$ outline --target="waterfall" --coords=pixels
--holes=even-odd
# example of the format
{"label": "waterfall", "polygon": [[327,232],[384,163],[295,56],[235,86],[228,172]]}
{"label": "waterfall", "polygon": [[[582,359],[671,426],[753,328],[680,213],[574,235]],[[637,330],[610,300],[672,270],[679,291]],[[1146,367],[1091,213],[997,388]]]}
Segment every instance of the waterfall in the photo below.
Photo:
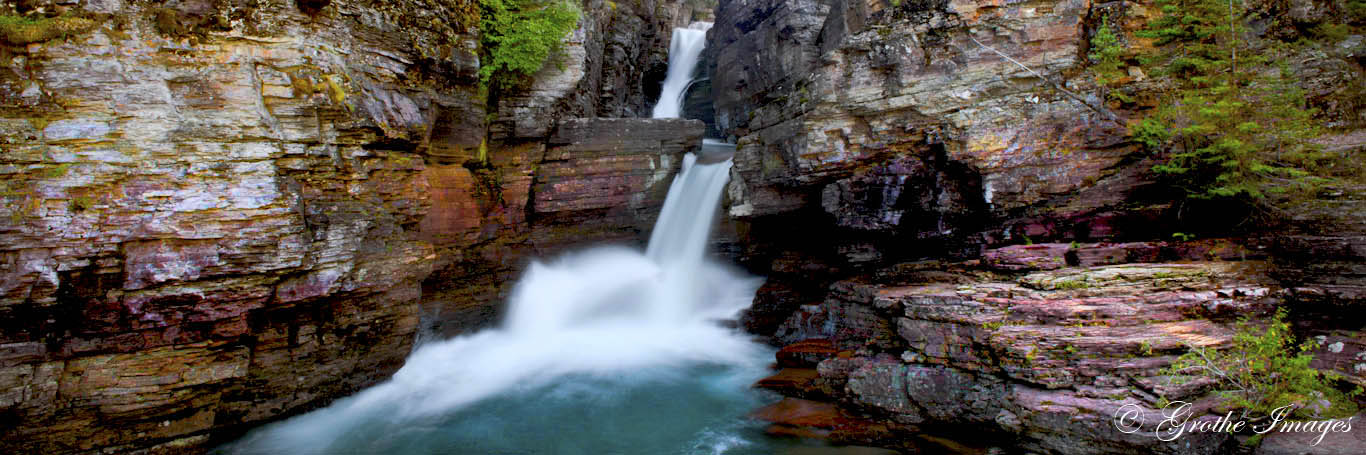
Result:
{"label": "waterfall", "polygon": [[682,106],[687,89],[691,84],[696,67],[706,43],[706,34],[713,24],[704,22],[695,22],[687,28],[675,28],[671,39],[669,63],[666,78],[662,85],[660,97],[653,110],[652,118],[680,118]]}
{"label": "waterfall", "polygon": [[[734,146],[705,140],[700,156],[688,153],[671,186],[645,251],[599,245],[545,262],[533,261],[512,289],[507,316],[499,328],[419,346],[390,380],[322,409],[260,428],[222,449],[231,453],[289,453],[370,450],[390,453],[416,440],[439,441],[468,423],[476,433],[489,430],[462,419],[470,412],[481,416],[484,408],[509,409],[501,403],[540,390],[570,384],[576,392],[610,395],[662,377],[710,381],[689,386],[703,408],[716,409],[706,398],[745,406],[750,383],[764,373],[770,354],[744,335],[715,323],[749,306],[761,280],[706,258],[708,239],[730,171]],[[678,117],[682,98],[703,47],[708,23],[674,31],[669,72],[654,118]],[[735,433],[709,428],[701,433],[699,445],[735,439]],[[431,421],[456,421],[456,426],[438,431]],[[583,381],[585,377],[618,381],[608,385]],[[543,415],[539,408],[530,408],[529,415]],[[674,416],[664,415],[660,421],[669,423]],[[698,419],[711,420],[703,410]],[[515,447],[526,442],[511,438]]]}
{"label": "waterfall", "polygon": [[[730,169],[733,146],[707,141],[700,157],[688,153],[669,191],[645,252],[622,247],[594,247],[546,262],[532,262],[511,293],[509,313],[501,327],[418,347],[390,380],[319,410],[258,429],[224,449],[231,453],[309,453],[343,451],[392,451],[414,439],[441,442],[439,432],[475,428],[464,414],[481,414],[485,402],[526,401],[527,390],[552,389],[564,380],[594,394],[613,395],[623,388],[640,391],[640,383],[664,377],[662,384],[677,383],[679,377],[710,381],[707,367],[733,372],[690,389],[693,394],[743,405],[750,382],[762,375],[771,356],[745,335],[722,327],[714,321],[732,316],[749,305],[761,281],[705,258],[708,237]],[[610,378],[617,383],[581,385],[583,377]],[[453,420],[452,426],[421,424],[443,419]],[[699,438],[734,437],[712,431]],[[671,422],[672,416],[663,415],[659,422]]]}

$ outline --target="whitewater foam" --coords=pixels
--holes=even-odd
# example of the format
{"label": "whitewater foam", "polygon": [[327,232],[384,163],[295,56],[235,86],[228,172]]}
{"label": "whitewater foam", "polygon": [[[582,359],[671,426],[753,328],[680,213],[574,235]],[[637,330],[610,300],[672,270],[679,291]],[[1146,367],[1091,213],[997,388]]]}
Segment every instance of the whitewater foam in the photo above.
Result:
{"label": "whitewater foam", "polygon": [[[705,259],[707,239],[730,168],[730,161],[702,165],[690,153],[667,198],[646,253],[622,247],[598,247],[531,264],[512,291],[508,316],[499,328],[420,346],[390,380],[325,408],[257,431],[237,444],[245,452],[294,452],[316,450],[368,421],[414,421],[455,411],[481,400],[519,390],[548,386],[564,376],[653,379],[685,366],[720,365],[751,373],[766,368],[766,351],[743,335],[717,325],[714,320],[731,317],[750,303],[760,280]],[[744,387],[727,383],[721,387]]]}
{"label": "whitewater foam", "polygon": [[[750,304],[761,280],[706,258],[709,237],[721,195],[729,177],[734,146],[711,141],[704,144],[704,158],[685,154],[680,173],[673,181],[645,252],[621,247],[597,247],[530,264],[511,292],[507,316],[499,327],[474,334],[420,345],[390,380],[322,409],[258,429],[224,449],[236,453],[297,453],[344,450],[333,445],[380,428],[403,428],[400,432],[381,432],[380,441],[366,441],[367,447],[401,447],[412,442],[403,438],[435,437],[440,431],[431,427],[477,403],[510,399],[535,390],[574,395],[612,397],[618,389],[634,389],[642,382],[697,381],[696,368],[721,367],[726,373],[699,383],[719,397],[743,391],[766,370],[771,353],[742,334],[715,324],[718,319],[728,319]],[[664,97],[655,109],[655,117],[678,116],[679,105],[704,43],[708,23],[698,23],[687,29],[676,29]],[[714,452],[744,445],[726,435],[709,443]],[[469,425],[495,425],[487,422],[462,421]]]}

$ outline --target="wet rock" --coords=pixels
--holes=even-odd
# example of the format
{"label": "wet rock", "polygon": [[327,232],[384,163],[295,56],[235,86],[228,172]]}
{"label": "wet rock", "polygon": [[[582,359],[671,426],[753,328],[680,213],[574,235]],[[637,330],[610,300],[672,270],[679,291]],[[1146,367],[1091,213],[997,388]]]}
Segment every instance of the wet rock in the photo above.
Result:
{"label": "wet rock", "polygon": [[764,378],[755,383],[755,387],[775,391],[784,395],[801,398],[817,398],[824,395],[817,383],[821,376],[815,368],[784,368],[775,374]]}
{"label": "wet rock", "polygon": [[791,398],[785,398],[779,402],[760,409],[751,414],[752,417],[774,423],[766,430],[769,434],[828,440],[835,443],[847,444],[885,441],[892,436],[888,425],[868,421],[849,414],[834,404]]}
{"label": "wet rock", "polygon": [[782,367],[798,368],[813,367],[821,361],[836,355],[837,351],[834,345],[830,340],[822,339],[808,339],[784,346],[776,354],[778,365]]}
{"label": "wet rock", "polygon": [[[832,345],[850,349],[821,361],[812,384],[855,409],[875,410],[895,424],[965,426],[1014,435],[1025,449],[1054,453],[1210,453],[1231,442],[1227,434],[1198,434],[1172,443],[1115,429],[1112,419],[1120,408],[1142,410],[1141,425],[1150,431],[1161,420],[1156,397],[1201,401],[1210,388],[1210,381],[1172,383],[1162,370],[1189,346],[1222,347],[1232,342],[1232,321],[1245,314],[1267,314],[1283,301],[1271,289],[1263,260],[1189,263],[1127,263],[1086,267],[1059,265],[1009,279],[1002,275],[982,274],[978,281],[878,284],[856,279],[835,283],[818,310],[831,330]],[[1159,244],[1078,245],[1098,252],[1091,260],[1100,263],[1151,259]],[[1211,419],[1208,402],[1195,415],[1200,419]],[[904,273],[930,266],[923,263],[906,265]],[[1058,244],[1054,258],[1061,260],[1067,246]],[[794,353],[805,350],[803,343],[790,347]],[[958,270],[959,276],[972,276],[972,270]],[[982,267],[999,267],[984,260]]]}

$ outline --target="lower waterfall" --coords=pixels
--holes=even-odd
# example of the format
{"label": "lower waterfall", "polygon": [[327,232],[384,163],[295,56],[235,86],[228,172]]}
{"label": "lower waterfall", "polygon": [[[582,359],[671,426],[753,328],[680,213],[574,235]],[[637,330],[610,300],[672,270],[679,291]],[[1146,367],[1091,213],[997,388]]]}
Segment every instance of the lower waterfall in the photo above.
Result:
{"label": "lower waterfall", "polygon": [[749,304],[761,280],[706,259],[707,239],[732,162],[688,154],[669,192],[645,253],[622,247],[595,247],[546,262],[531,264],[512,292],[507,320],[498,328],[418,347],[392,379],[320,410],[259,428],[219,451],[232,453],[768,453],[774,442],[763,439],[762,424],[743,417],[767,398],[749,386],[765,374],[773,351],[718,323]]}

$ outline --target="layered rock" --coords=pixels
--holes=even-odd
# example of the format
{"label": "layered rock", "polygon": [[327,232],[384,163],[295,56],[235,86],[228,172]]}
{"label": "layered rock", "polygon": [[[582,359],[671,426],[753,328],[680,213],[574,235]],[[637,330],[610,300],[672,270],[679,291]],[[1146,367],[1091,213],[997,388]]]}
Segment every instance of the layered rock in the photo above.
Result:
{"label": "layered rock", "polygon": [[71,6],[45,2],[5,5],[24,13],[67,10],[61,33],[4,32],[7,65],[0,72],[0,125],[5,137],[0,165],[0,399],[0,448],[14,452],[68,453],[113,450],[194,451],[243,427],[309,409],[382,380],[401,365],[423,323],[450,334],[485,325],[496,317],[505,287],[527,256],[577,241],[565,226],[536,220],[575,219],[620,237],[637,233],[663,197],[657,186],[701,137],[701,123],[572,121],[558,127],[569,115],[629,115],[647,102],[637,82],[666,46],[636,36],[665,33],[684,2],[647,2],[618,17],[591,6],[574,39],[612,50],[581,71],[590,84],[564,80],[552,61],[542,77],[559,95],[530,94],[561,107],[592,98],[592,108],[533,116],[539,130],[486,142],[485,101],[477,87],[477,40],[468,14],[473,2],[279,2],[256,5],[192,2],[146,5],[115,0]]}
{"label": "layered rock", "polygon": [[1348,188],[1327,200],[1312,202],[1295,213],[1300,222],[1287,232],[1282,233],[1272,247],[1276,266],[1273,272],[1290,290],[1296,303],[1297,329],[1318,340],[1320,347],[1316,352],[1314,367],[1337,372],[1357,385],[1366,386],[1366,327],[1352,318],[1342,318],[1343,314],[1354,314],[1366,305],[1366,193],[1360,188]]}
{"label": "layered rock", "polygon": [[[1212,453],[1231,441],[1228,434],[1192,434],[1173,442],[1161,442],[1150,433],[1160,418],[1159,398],[1199,402],[1198,420],[1211,403],[1200,400],[1209,382],[1172,383],[1161,369],[1189,347],[1222,347],[1232,342],[1232,321],[1247,314],[1265,314],[1285,301],[1265,273],[1269,265],[1261,260],[1171,263],[1130,263],[1126,260],[1110,265],[1021,267],[1013,277],[967,265],[951,267],[921,265],[834,284],[823,304],[793,316],[779,332],[822,341],[799,344],[780,351],[780,364],[790,368],[815,368],[815,378],[789,369],[779,388],[804,396],[827,397],[848,403],[855,412],[871,413],[899,425],[921,426],[950,424],[1010,435],[1022,448],[1049,453]],[[1114,418],[1121,409],[1142,410],[1144,432],[1126,433],[1115,426]],[[1164,249],[1164,245],[1133,244],[1121,248],[1141,257],[1143,251]],[[1084,245],[1080,248],[1115,248],[1103,245]],[[1168,259],[1154,254],[1153,261]]]}
{"label": "layered rock", "polygon": [[[1051,76],[1081,65],[1090,2],[1073,1],[1037,2],[1002,6],[965,2],[810,2],[722,2],[712,42],[716,47],[716,67],[732,69],[715,76],[717,125],[739,138],[738,177],[732,186],[733,216],[755,217],[818,204],[842,226],[865,231],[900,232],[922,238],[949,238],[987,230],[1003,235],[1024,233],[986,228],[981,219],[1044,203],[1059,195],[1082,193],[1066,212],[1076,214],[1122,203],[1134,182],[1117,167],[1136,148],[1124,144],[1125,127],[1098,117],[1085,103],[1054,92],[1030,70]],[[1082,233],[1081,238],[1109,238],[1113,233]],[[997,51],[1031,68],[1020,68]]]}
{"label": "layered rock", "polygon": [[603,242],[642,246],[685,154],[700,148],[704,125],[700,121],[676,119],[596,119],[567,119],[546,142],[499,147],[489,152],[490,165],[472,170],[460,165],[432,166],[452,175],[450,186],[437,195],[455,203],[435,204],[422,226],[423,235],[429,237],[439,251],[435,273],[425,283],[427,307],[436,332],[452,336],[494,323],[517,275],[533,257],[550,257],[572,247]]}
{"label": "layered rock", "polygon": [[[378,8],[335,1],[313,16],[298,12],[180,3],[157,9],[115,1],[88,5],[83,10],[97,25],[81,34],[9,48],[15,55],[0,77],[6,145],[0,164],[6,183],[0,235],[3,288],[0,292],[1,406],[7,418],[1,445],[11,451],[53,453],[85,452],[107,448],[190,447],[207,443],[209,430],[259,421],[314,406],[380,380],[399,366],[416,336],[421,282],[429,273],[434,250],[414,229],[429,208],[423,149],[440,118],[449,142],[479,142],[465,133],[481,129],[482,110],[469,83],[477,67],[457,12],[438,4]],[[414,29],[403,22],[420,18],[441,28]],[[224,20],[196,22],[204,15]]]}
{"label": "layered rock", "polygon": [[[1122,26],[1123,44],[1138,49],[1151,44],[1131,34],[1154,15],[1149,2],[1095,2],[1064,0],[1018,2],[947,1],[849,2],[807,1],[722,1],[709,40],[717,128],[739,142],[735,176],[729,190],[729,215],[758,224],[773,216],[804,216],[809,225],[832,223],[846,231],[840,238],[862,237],[886,257],[948,255],[975,258],[983,246],[1047,240],[1114,241],[1162,238],[1180,230],[1168,196],[1153,191],[1152,157],[1128,139],[1126,122],[1153,102],[1142,95],[1136,103],[1104,105],[1086,70],[1090,37],[1103,16]],[[1360,69],[1352,66],[1360,47],[1358,37],[1323,43],[1290,56],[1315,104],[1324,106],[1327,119],[1347,126],[1358,115],[1346,106],[1359,102],[1347,81],[1360,79]],[[1263,14],[1287,19],[1257,28],[1260,40],[1294,32],[1289,25],[1332,9],[1322,5],[1287,11],[1270,3],[1254,7]],[[1129,90],[1150,86],[1138,68],[1130,68]]]}
{"label": "layered rock", "polygon": [[[728,203],[729,215],[743,225],[744,261],[768,279],[745,321],[749,328],[782,344],[814,339],[833,340],[834,350],[802,348],[778,359],[785,371],[761,384],[794,396],[854,404],[843,410],[903,425],[964,424],[1021,439],[1026,449],[1054,453],[1208,453],[1233,441],[1225,436],[1201,436],[1174,444],[1117,433],[1109,420],[1118,408],[1133,405],[1154,416],[1157,395],[1198,397],[1200,390],[1169,390],[1158,372],[1188,345],[1222,346],[1229,341],[1231,322],[1241,315],[1260,315],[1288,301],[1300,336],[1318,336],[1323,345],[1314,366],[1339,371],[1358,384],[1365,369],[1360,322],[1340,318],[1360,301],[1359,196],[1347,190],[1297,211],[1299,228],[1236,241],[1143,242],[1188,230],[1166,195],[1153,185],[1152,157],[1130,141],[1125,123],[1153,105],[1152,97],[1136,96],[1135,103],[1103,103],[1086,72],[1089,41],[1101,18],[1109,17],[1131,49],[1152,45],[1131,34],[1154,15],[1150,2],[1025,1],[722,1],[709,40],[717,127],[739,143]],[[1287,57],[1323,118],[1336,126],[1359,127],[1358,93],[1360,35],[1310,45]],[[1337,7],[1324,2],[1296,6],[1256,3],[1252,41],[1289,38]],[[1127,68],[1130,95],[1155,87],[1138,68]],[[1359,141],[1325,143],[1335,154],[1361,150]],[[816,367],[808,357],[829,356]]]}

